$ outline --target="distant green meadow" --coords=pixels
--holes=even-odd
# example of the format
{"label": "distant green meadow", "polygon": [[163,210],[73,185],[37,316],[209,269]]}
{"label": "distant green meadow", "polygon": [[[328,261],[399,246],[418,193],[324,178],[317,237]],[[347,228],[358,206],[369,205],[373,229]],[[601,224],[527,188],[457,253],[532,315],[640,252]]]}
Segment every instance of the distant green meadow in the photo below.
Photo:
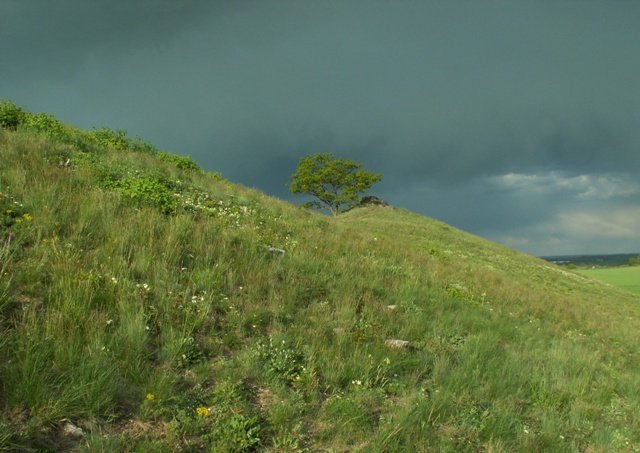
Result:
{"label": "distant green meadow", "polygon": [[640,266],[632,266],[628,267],[599,268],[591,269],[584,269],[577,271],[586,276],[608,283],[612,285],[635,293],[640,295]]}

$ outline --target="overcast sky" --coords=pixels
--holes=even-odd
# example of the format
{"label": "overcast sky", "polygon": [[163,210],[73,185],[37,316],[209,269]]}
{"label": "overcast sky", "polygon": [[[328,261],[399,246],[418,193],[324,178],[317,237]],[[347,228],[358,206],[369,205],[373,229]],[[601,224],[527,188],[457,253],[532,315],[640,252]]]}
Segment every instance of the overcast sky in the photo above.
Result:
{"label": "overcast sky", "polygon": [[228,179],[295,202],[300,200],[288,194],[288,183],[300,157],[315,152],[329,152],[361,162],[385,177],[371,192],[396,205],[433,217],[471,232],[535,255],[640,252],[640,2],[632,0],[472,0],[413,1],[395,0],[227,0],[0,0],[0,98],[11,99],[31,112],[47,112],[77,126],[123,128],[167,150],[191,156],[207,170],[222,172]]}

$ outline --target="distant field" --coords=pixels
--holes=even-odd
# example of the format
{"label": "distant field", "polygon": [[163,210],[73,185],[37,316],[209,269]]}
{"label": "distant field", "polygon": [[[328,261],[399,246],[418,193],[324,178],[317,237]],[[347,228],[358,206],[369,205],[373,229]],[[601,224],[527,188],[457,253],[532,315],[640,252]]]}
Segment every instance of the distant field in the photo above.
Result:
{"label": "distant field", "polygon": [[578,270],[578,272],[589,277],[600,280],[615,286],[635,293],[640,295],[640,266],[636,266],[632,267],[618,267],[608,268],[588,269]]}

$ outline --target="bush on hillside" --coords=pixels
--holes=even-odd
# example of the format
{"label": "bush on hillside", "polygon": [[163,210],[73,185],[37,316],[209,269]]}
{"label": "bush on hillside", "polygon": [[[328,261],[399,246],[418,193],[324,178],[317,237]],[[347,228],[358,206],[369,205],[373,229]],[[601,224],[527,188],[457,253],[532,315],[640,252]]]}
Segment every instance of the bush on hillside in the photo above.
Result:
{"label": "bush on hillside", "polygon": [[129,140],[128,146],[129,145],[128,149],[135,152],[145,153],[150,154],[154,154],[158,153],[158,149],[152,144],[139,137],[134,138]]}
{"label": "bush on hillside", "polygon": [[189,170],[202,171],[201,167],[194,161],[190,157],[186,156],[182,156],[171,153],[165,152],[160,152],[157,156],[162,160],[174,164],[178,168],[184,170]]}
{"label": "bush on hillside", "polygon": [[52,115],[44,113],[25,113],[24,115],[22,124],[26,127],[30,129],[46,135],[52,138],[61,139],[69,139],[68,135],[62,123]]}
{"label": "bush on hillside", "polygon": [[150,205],[158,208],[165,214],[175,214],[179,206],[178,201],[169,183],[153,176],[146,176],[138,178],[125,178],[118,181],[114,184],[115,188],[126,198],[131,200],[140,205]]}
{"label": "bush on hillside", "polygon": [[127,131],[122,129],[114,130],[107,128],[99,128],[101,129],[96,129],[92,132],[92,136],[97,143],[103,147],[115,150],[127,150],[130,146],[130,141],[127,135]]}
{"label": "bush on hillside", "polygon": [[114,130],[109,128],[101,128],[99,129],[94,129],[91,134],[93,139],[100,145],[106,148],[118,151],[123,151],[127,150],[135,152],[139,152],[151,154],[155,154],[159,151],[155,146],[139,137],[129,138],[127,130],[119,129]]}
{"label": "bush on hillside", "polygon": [[0,103],[0,127],[11,130],[16,130],[18,126],[22,123],[25,114],[24,110],[17,106],[16,106],[14,102],[9,100],[2,100]]}

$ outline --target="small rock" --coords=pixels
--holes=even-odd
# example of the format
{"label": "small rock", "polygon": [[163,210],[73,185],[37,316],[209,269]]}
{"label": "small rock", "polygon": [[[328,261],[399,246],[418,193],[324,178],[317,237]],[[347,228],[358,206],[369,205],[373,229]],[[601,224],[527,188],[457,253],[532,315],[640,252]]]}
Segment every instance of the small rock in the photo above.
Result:
{"label": "small rock", "polygon": [[267,251],[271,254],[275,256],[279,256],[282,257],[286,254],[285,250],[277,248],[270,246],[266,246]]}
{"label": "small rock", "polygon": [[385,345],[390,348],[396,349],[400,349],[409,347],[410,346],[410,342],[405,340],[393,339],[388,339],[385,341]]}
{"label": "small rock", "polygon": [[68,420],[64,420],[64,423],[62,429],[64,433],[65,434],[72,437],[83,437],[85,434],[82,428],[78,427]]}
{"label": "small rock", "polygon": [[389,205],[387,202],[380,198],[375,196],[365,196],[361,198],[359,205],[362,206],[375,205],[383,207],[388,207]]}

